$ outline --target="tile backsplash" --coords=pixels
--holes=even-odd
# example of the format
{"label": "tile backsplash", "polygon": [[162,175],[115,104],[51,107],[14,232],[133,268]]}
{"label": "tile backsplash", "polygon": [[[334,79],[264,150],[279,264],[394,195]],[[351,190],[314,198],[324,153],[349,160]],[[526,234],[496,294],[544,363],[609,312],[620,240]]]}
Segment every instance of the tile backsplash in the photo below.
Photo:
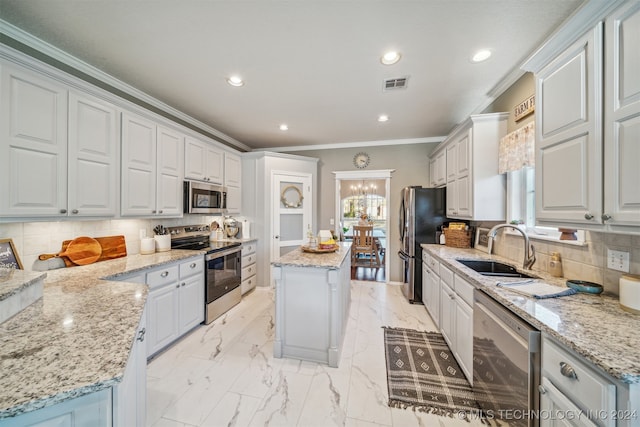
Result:
{"label": "tile backsplash", "polygon": [[[535,248],[537,261],[531,269],[535,270],[549,272],[549,262],[552,252],[558,252],[561,256],[564,278],[594,282],[602,285],[606,291],[615,294],[619,294],[619,279],[624,274],[640,274],[640,236],[585,231],[585,246],[579,246],[551,241],[539,240],[530,240]],[[494,253],[509,259],[521,266],[523,258],[524,245],[522,236],[499,233],[494,246]],[[630,273],[625,273],[607,268],[607,249],[629,252],[630,256]]]}
{"label": "tile backsplash", "polygon": [[[0,223],[0,239],[11,238],[25,270],[32,270],[35,262],[40,254],[60,252],[63,240],[71,240],[80,236],[98,237],[116,235],[124,235],[128,254],[138,254],[140,250],[140,230],[145,230],[146,236],[153,237],[153,227],[160,224],[166,227],[185,225],[209,224],[213,221],[217,221],[221,225],[224,217],[200,215],[185,215],[182,218],[97,220],[73,221],[36,222],[10,223]],[[239,216],[234,216],[238,221],[243,219]]]}

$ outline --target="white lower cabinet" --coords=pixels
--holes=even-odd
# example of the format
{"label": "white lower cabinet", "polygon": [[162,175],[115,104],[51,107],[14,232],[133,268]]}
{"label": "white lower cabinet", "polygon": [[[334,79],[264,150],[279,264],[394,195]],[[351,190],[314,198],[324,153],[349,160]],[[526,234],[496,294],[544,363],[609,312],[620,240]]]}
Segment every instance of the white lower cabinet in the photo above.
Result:
{"label": "white lower cabinet", "polygon": [[146,308],[142,315],[124,374],[121,383],[113,388],[113,409],[114,427],[140,426],[146,425],[146,378],[146,329],[147,319]]}
{"label": "white lower cabinet", "polygon": [[249,242],[242,245],[241,279],[242,277],[241,288],[241,293],[244,294],[255,288],[256,284],[256,242]]}
{"label": "white lower cabinet", "polygon": [[68,400],[58,404],[11,418],[0,420],[0,424],[4,427],[23,427],[25,426],[38,427],[78,426],[95,427],[112,427],[112,410],[111,389],[106,389],[91,394]]}
{"label": "white lower cabinet", "polygon": [[440,269],[440,328],[444,338],[450,348],[460,367],[471,385],[473,380],[473,286],[441,264]]}
{"label": "white lower cabinet", "polygon": [[440,280],[437,271],[430,267],[434,265],[439,266],[438,262],[433,260],[426,252],[423,252],[422,275],[422,296],[423,302],[436,327],[440,327],[440,297],[441,293],[440,288]]}
{"label": "white lower cabinet", "polygon": [[147,304],[148,308],[148,341],[145,354],[150,357],[174,341],[204,320],[204,256],[197,256],[147,272],[146,282],[150,288]]}
{"label": "white lower cabinet", "polygon": [[617,407],[616,402],[616,385],[562,346],[543,334],[542,345],[542,377],[540,391],[541,409],[549,409],[564,411],[565,419],[572,415],[572,420],[566,419],[561,422],[552,416],[541,418],[541,427],[561,425],[592,426],[596,425],[611,427],[625,424],[618,424],[615,417]]}

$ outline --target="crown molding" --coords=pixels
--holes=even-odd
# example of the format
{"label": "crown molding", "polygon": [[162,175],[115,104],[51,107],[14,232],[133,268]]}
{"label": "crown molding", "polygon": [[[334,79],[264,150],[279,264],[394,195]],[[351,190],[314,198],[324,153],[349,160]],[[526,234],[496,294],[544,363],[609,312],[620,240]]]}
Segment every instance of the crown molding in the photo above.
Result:
{"label": "crown molding", "polygon": [[602,20],[621,4],[628,0],[589,0],[578,9],[555,31],[547,38],[545,42],[524,61],[521,67],[524,70],[536,73],[574,42],[595,26],[598,22]]}
{"label": "crown molding", "polygon": [[390,178],[392,173],[395,172],[395,169],[387,169],[383,170],[376,170],[354,171],[353,170],[347,171],[334,171],[332,172],[335,176],[336,179],[383,179]]}
{"label": "crown molding", "polygon": [[439,143],[445,140],[447,136],[440,136],[436,137],[430,137],[406,139],[383,140],[373,141],[350,142],[331,144],[323,144],[299,146],[290,146],[269,148],[269,151],[278,152],[286,152],[303,151],[318,150],[365,147],[380,146],[406,145],[415,144],[422,144]]}
{"label": "crown molding", "polygon": [[[48,58],[50,62],[44,61],[48,65],[60,69],[59,64],[62,64],[119,91],[123,92],[136,99],[196,128],[222,142],[245,151],[251,151],[250,147],[239,141],[210,126],[205,124],[132,86],[125,83],[89,64],[40,39],[5,21],[0,18],[0,33],[18,43],[36,51]],[[18,52],[29,57],[26,53],[22,52],[18,49],[12,48]],[[42,61],[37,58],[32,61]],[[24,64],[24,57],[20,62]],[[31,63],[30,69],[34,67]]]}

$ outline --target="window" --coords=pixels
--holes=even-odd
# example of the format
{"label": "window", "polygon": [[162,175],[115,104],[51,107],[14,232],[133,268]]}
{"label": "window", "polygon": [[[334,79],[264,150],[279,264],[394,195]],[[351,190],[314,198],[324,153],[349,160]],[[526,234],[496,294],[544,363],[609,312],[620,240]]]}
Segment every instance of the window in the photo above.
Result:
{"label": "window", "polygon": [[[535,167],[525,167],[525,168],[507,173],[507,218],[508,222],[517,222],[525,225],[530,238],[536,239],[555,240],[559,240],[561,234],[557,228],[536,226],[535,215]],[[584,242],[584,231],[578,230],[577,236],[578,240],[572,242]]]}

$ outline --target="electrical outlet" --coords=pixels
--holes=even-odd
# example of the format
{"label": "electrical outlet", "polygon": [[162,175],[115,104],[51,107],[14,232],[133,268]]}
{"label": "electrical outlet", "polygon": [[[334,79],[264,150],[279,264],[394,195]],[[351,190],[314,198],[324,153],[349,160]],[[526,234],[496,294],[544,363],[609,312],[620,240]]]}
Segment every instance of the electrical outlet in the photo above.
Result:
{"label": "electrical outlet", "polygon": [[146,238],[147,234],[146,229],[139,229],[139,236],[140,240]]}
{"label": "electrical outlet", "polygon": [[608,249],[607,256],[607,267],[610,269],[629,273],[630,256],[629,252],[626,252]]}
{"label": "electrical outlet", "polygon": [[330,218],[330,225],[334,225],[334,218]]}

